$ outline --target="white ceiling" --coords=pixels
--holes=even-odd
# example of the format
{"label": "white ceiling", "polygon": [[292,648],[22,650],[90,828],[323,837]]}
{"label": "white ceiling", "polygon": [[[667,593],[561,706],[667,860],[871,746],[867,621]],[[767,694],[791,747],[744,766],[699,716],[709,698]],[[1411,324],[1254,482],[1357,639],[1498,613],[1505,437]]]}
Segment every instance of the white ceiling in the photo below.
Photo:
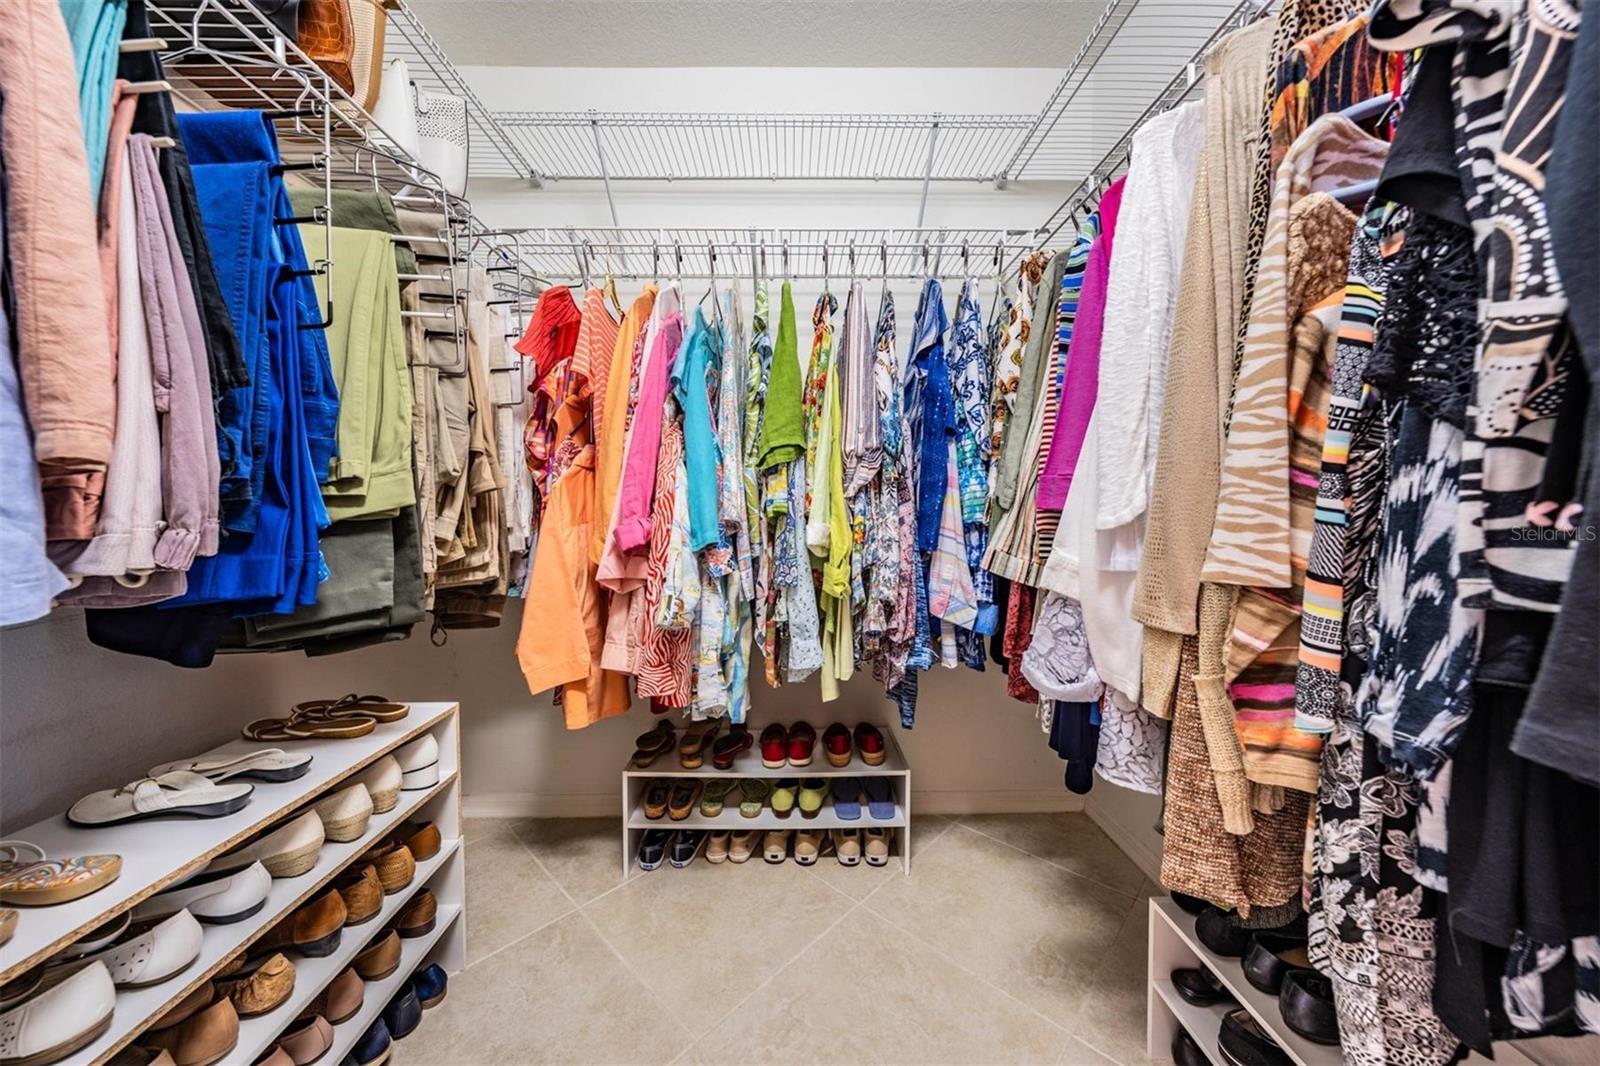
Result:
{"label": "white ceiling", "polygon": [[649,67],[773,66],[888,67],[1065,67],[1105,6],[1104,0],[410,0],[410,7],[458,66]]}

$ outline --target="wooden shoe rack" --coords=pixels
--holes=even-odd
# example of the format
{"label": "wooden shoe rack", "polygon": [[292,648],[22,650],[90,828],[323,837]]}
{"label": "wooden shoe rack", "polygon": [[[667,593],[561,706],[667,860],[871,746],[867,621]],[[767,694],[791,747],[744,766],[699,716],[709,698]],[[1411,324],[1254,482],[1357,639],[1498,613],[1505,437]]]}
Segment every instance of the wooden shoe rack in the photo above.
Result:
{"label": "wooden shoe rack", "polygon": [[[265,905],[254,915],[229,925],[206,924],[197,962],[172,979],[149,987],[119,989],[110,1029],[64,1063],[103,1063],[136,1039],[148,1026],[289,913],[318,894],[365,851],[406,820],[434,821],[444,838],[438,854],[419,864],[407,889],[386,898],[376,919],[345,931],[337,949],[323,959],[288,953],[296,968],[295,988],[287,1001],[266,1014],[241,1021],[238,1045],[220,1061],[226,1064],[254,1062],[386,923],[424,886],[439,900],[435,927],[425,936],[404,941],[401,965],[389,978],[367,984],[362,1010],[338,1027],[326,1061],[338,1063],[418,966],[434,960],[453,973],[465,965],[465,868],[461,845],[458,704],[414,702],[407,717],[355,740],[298,740],[277,746],[314,756],[307,774],[284,783],[256,783],[249,803],[235,814],[213,819],[155,819],[96,829],[71,827],[61,815],[5,834],[40,845],[51,857],[113,852],[123,858],[119,879],[89,896],[58,906],[20,908],[15,937],[0,950],[0,984],[18,976],[83,935],[316,800],[400,745],[431,731],[440,747],[439,783],[424,790],[402,792],[394,810],[372,816],[363,836],[347,843],[325,842],[313,870],[300,876],[273,880]],[[234,753],[270,746],[237,739],[206,754]]]}
{"label": "wooden shoe rack", "polygon": [[[622,874],[626,876],[635,860],[645,831],[652,828],[729,830],[885,828],[891,832],[891,858],[897,853],[905,872],[910,873],[911,770],[890,730],[883,730],[887,758],[878,766],[868,766],[853,745],[851,762],[841,769],[830,765],[822,748],[820,730],[810,766],[770,769],[763,766],[757,743],[738,756],[729,770],[715,769],[708,752],[700,769],[682,768],[676,749],[664,753],[647,769],[626,765],[622,772]],[[831,792],[817,818],[804,819],[797,812],[780,819],[768,805],[754,819],[740,814],[736,790],[720,815],[709,818],[702,815],[697,804],[686,819],[675,821],[667,816],[652,821],[645,816],[643,802],[650,780],[659,778],[742,779],[753,778],[768,779],[820,777],[831,784],[836,777],[876,777],[889,779],[895,810],[893,819],[872,819],[864,804],[860,819],[842,820],[833,810]],[[759,736],[761,726],[751,726],[752,732]],[[759,863],[759,854],[750,861]],[[661,869],[671,871],[666,862]]]}

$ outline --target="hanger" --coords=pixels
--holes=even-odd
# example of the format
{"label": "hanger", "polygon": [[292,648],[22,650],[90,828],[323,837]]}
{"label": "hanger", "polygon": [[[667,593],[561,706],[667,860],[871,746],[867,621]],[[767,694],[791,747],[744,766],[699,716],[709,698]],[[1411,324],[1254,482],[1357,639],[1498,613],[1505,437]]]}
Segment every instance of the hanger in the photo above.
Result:
{"label": "hanger", "polygon": [[605,279],[603,288],[605,296],[610,302],[620,319],[625,313],[618,292],[611,257],[611,246],[609,240],[605,245]]}
{"label": "hanger", "polygon": [[1005,279],[1002,268],[1003,246],[1002,242],[997,241],[994,250],[994,275],[995,287],[989,311],[988,318],[992,319],[999,308]]}
{"label": "hanger", "polygon": [[849,277],[852,283],[856,280],[857,276],[856,261],[856,252],[855,243],[852,237],[848,244],[848,259]]}
{"label": "hanger", "polygon": [[821,247],[823,291],[824,295],[828,294],[830,290],[830,280],[829,247],[825,241]]}
{"label": "hanger", "polygon": [[759,272],[762,279],[766,278],[768,273],[767,258],[767,251],[764,237],[760,239],[759,250]]}
{"label": "hanger", "polygon": [[660,248],[658,243],[652,242],[651,246],[652,262],[652,277],[658,286],[660,282]]}
{"label": "hanger", "polygon": [[961,257],[964,277],[970,273],[970,263],[969,246],[967,241],[963,240],[961,244]]}
{"label": "hanger", "polygon": [[928,242],[924,241],[922,244],[922,260],[923,274],[925,279],[930,276],[929,271],[929,264],[930,250]]}
{"label": "hanger", "polygon": [[699,303],[703,305],[707,297],[711,299],[713,318],[720,330],[724,325],[720,299],[716,289],[716,251],[714,242],[708,242],[708,272],[710,279],[707,291],[700,299]]}
{"label": "hanger", "polygon": [[782,272],[785,280],[791,280],[790,275],[789,252],[787,241],[785,239],[782,243]]}
{"label": "hanger", "polygon": [[681,248],[677,242],[673,242],[674,269],[674,281],[681,289],[682,279],[682,255]]}

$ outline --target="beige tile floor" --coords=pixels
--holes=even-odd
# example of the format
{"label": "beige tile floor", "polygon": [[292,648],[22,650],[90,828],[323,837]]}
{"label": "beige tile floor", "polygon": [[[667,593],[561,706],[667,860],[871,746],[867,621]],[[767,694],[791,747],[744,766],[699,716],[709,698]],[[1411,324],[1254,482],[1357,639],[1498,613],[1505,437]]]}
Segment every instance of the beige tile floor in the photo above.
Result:
{"label": "beige tile floor", "polygon": [[942,1063],[1144,1064],[1146,896],[1159,891],[1087,817],[1076,813],[916,819],[913,875],[903,875],[898,858],[888,868],[844,868],[826,858],[817,867],[696,864],[619,877],[615,820],[471,820],[466,829],[468,967],[452,977],[448,997],[394,1053],[404,1066],[559,1063]]}

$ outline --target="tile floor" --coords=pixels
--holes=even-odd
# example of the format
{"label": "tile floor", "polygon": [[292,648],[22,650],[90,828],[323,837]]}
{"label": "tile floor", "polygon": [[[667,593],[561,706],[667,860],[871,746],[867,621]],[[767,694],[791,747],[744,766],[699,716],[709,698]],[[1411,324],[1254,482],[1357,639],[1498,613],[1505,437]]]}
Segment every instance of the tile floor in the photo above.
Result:
{"label": "tile floor", "polygon": [[1087,817],[1078,813],[916,819],[914,874],[905,877],[897,857],[887,868],[842,868],[830,858],[813,867],[697,863],[619,878],[615,820],[471,820],[466,827],[468,968],[452,977],[448,997],[394,1053],[403,1066],[558,1063],[894,1063],[1143,1064],[1144,1056],[1146,896],[1159,891]]}

